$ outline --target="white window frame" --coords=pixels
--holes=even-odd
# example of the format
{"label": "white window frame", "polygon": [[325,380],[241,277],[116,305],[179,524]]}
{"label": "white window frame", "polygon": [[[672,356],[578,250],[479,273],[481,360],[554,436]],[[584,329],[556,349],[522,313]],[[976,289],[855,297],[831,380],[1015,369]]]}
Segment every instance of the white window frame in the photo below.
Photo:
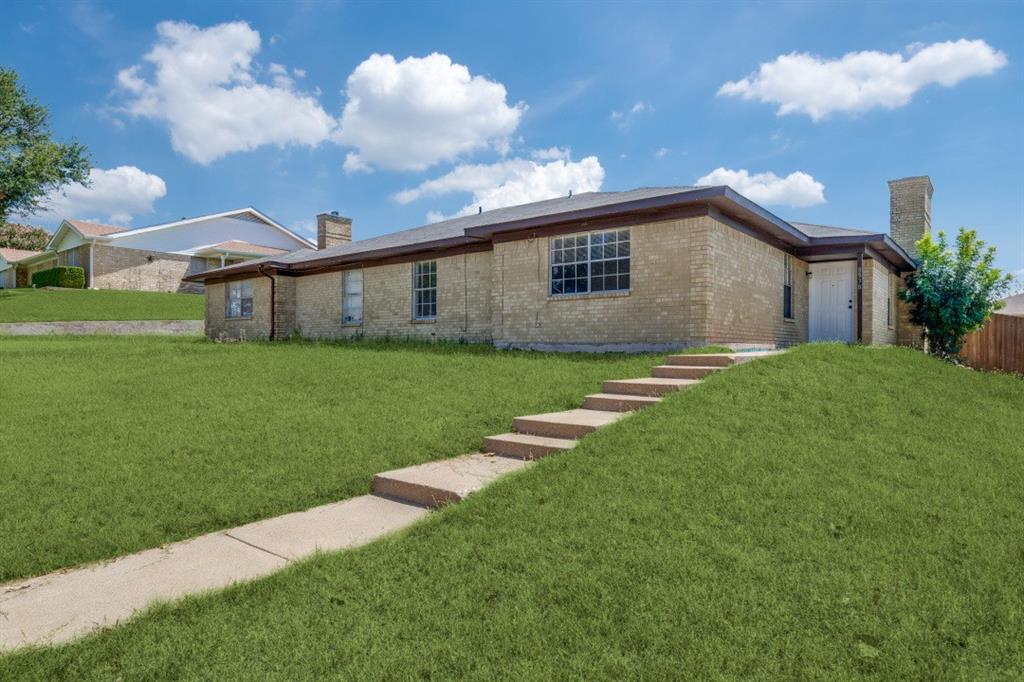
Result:
{"label": "white window frame", "polygon": [[348,325],[359,325],[363,324],[364,286],[364,275],[362,269],[343,271],[342,323]]}
{"label": "white window frame", "polygon": [[225,286],[225,319],[252,319],[254,306],[253,299],[253,279],[230,281]]}
{"label": "white window frame", "polygon": [[[629,228],[576,233],[551,237],[549,243],[548,295],[553,298],[623,294],[631,290],[631,234]],[[599,279],[601,287],[595,290],[594,282]],[[614,280],[614,286],[608,286],[609,280]],[[615,272],[607,271],[614,266]],[[607,242],[609,236],[615,237]],[[580,274],[581,268],[586,274]],[[595,269],[601,270],[595,275]]]}
{"label": "white window frame", "polygon": [[[416,321],[436,321],[438,308],[437,265],[436,260],[414,262],[412,268],[412,319]],[[428,313],[432,306],[433,314]]]}

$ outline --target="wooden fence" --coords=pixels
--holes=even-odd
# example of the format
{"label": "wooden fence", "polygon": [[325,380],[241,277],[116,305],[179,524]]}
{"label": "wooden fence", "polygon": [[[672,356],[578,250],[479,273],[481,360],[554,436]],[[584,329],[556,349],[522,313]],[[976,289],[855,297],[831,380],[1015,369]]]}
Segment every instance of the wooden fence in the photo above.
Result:
{"label": "wooden fence", "polygon": [[961,354],[971,366],[983,369],[1000,370],[1024,374],[1024,316],[997,314],[993,315],[983,328],[968,335],[961,350]]}

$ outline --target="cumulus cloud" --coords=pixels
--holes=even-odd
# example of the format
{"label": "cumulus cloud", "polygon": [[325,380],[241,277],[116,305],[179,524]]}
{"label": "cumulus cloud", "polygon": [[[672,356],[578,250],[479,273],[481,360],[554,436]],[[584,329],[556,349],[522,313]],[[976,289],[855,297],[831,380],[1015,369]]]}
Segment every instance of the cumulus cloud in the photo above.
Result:
{"label": "cumulus cloud", "polygon": [[782,178],[770,172],[751,174],[745,169],[732,170],[721,167],[697,179],[695,185],[727,185],[733,189],[756,203],[768,205],[785,205],[793,207],[805,207],[825,203],[824,185],[805,172],[796,171]]}
{"label": "cumulus cloud", "polygon": [[270,144],[281,146],[292,144],[315,146],[328,139],[337,126],[337,121],[325,112],[316,99],[295,89],[293,79],[283,65],[271,64],[267,70],[272,80],[270,84],[258,82],[253,60],[260,48],[260,34],[244,22],[223,23],[204,29],[185,22],[164,21],[157,25],[157,43],[144,58],[145,64],[138,64],[118,72],[118,84],[128,98],[124,109],[132,115],[166,122],[170,129],[172,144],[176,151],[201,164],[207,164],[230,153],[247,150]]}
{"label": "cumulus cloud", "polygon": [[717,94],[778,105],[777,115],[803,113],[818,121],[835,112],[860,112],[875,108],[893,109],[906,105],[918,90],[932,84],[951,87],[968,78],[993,74],[1007,63],[1006,55],[988,45],[985,41],[961,39],[927,45],[915,44],[908,46],[905,54],[870,51],[853,52],[831,60],[805,53],[791,53],[761,64],[757,71],[738,81],[730,81],[721,86]]}
{"label": "cumulus cloud", "polygon": [[[596,156],[589,156],[575,162],[567,159],[558,159],[545,163],[519,158],[506,160],[491,164],[460,165],[445,175],[425,182],[414,188],[401,191],[393,197],[402,205],[426,197],[435,197],[457,192],[472,193],[473,200],[454,215],[465,215],[476,213],[479,207],[488,210],[568,195],[570,190],[576,193],[600,190],[604,177],[604,170]],[[428,220],[435,222],[446,217],[433,211],[428,214]]]}
{"label": "cumulus cloud", "polygon": [[356,149],[346,160],[345,167],[349,171],[375,168],[422,171],[439,162],[453,160],[462,154],[490,147],[502,153],[508,150],[508,137],[515,131],[526,108],[524,103],[508,106],[506,89],[502,84],[471,73],[467,67],[453,62],[447,55],[435,53],[423,58],[409,57],[399,62],[390,54],[374,54],[357,66],[347,79],[346,92],[348,100],[342,113],[340,130],[335,137],[338,142]]}
{"label": "cumulus cloud", "polygon": [[539,161],[562,160],[569,160],[571,156],[571,151],[568,147],[562,148],[556,146],[545,149],[536,149],[531,152],[531,158]]}
{"label": "cumulus cloud", "polygon": [[145,172],[134,166],[120,166],[112,169],[90,169],[90,187],[74,184],[49,195],[44,202],[45,209],[32,217],[41,221],[74,218],[91,219],[126,226],[136,214],[153,212],[153,203],[167,194],[164,180],[157,175]]}

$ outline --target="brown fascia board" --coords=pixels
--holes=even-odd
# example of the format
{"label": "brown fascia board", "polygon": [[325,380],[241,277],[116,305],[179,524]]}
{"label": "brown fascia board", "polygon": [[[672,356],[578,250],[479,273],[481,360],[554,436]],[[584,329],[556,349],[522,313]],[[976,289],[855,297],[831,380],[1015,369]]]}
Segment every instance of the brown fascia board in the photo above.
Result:
{"label": "brown fascia board", "polygon": [[797,249],[796,255],[806,257],[849,254],[854,256],[858,253],[869,251],[873,258],[880,255],[886,260],[887,264],[899,272],[914,271],[917,266],[916,261],[887,234],[879,233],[865,235],[824,237],[810,238],[810,245]]}

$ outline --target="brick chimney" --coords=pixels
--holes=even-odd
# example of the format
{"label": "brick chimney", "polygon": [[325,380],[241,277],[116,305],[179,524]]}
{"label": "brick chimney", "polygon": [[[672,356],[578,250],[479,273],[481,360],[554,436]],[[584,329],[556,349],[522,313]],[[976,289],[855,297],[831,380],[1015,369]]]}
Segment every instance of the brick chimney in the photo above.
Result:
{"label": "brick chimney", "polygon": [[931,200],[933,192],[933,186],[928,176],[918,176],[889,181],[890,197],[890,236],[914,258],[918,255],[914,243],[931,230]]}
{"label": "brick chimney", "polygon": [[352,220],[339,215],[337,211],[317,215],[317,250],[322,250],[330,247],[352,242]]}

